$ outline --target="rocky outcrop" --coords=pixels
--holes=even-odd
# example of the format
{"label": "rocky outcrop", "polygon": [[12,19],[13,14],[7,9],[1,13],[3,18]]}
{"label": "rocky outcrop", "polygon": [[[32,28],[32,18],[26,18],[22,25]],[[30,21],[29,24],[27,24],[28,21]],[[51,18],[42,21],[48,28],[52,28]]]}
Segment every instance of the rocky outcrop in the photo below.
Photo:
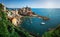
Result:
{"label": "rocky outcrop", "polygon": [[6,11],[6,8],[3,3],[0,3],[0,11]]}
{"label": "rocky outcrop", "polygon": [[[0,22],[0,37],[32,37],[32,35],[31,35],[23,29],[20,27],[13,25],[10,21],[10,19],[9,21],[5,12],[1,12],[0,10],[0,19],[1,17]],[[16,18],[13,19],[16,20]]]}
{"label": "rocky outcrop", "polygon": [[[44,20],[48,20],[50,19],[44,16],[41,16],[34,13],[31,9],[32,8],[26,7],[21,8],[18,10],[9,10],[11,11],[7,10],[6,10],[5,6],[2,4],[0,4],[0,6],[1,10],[7,13],[7,18],[16,26],[21,23],[21,19],[20,21],[21,16],[28,16],[41,18]],[[17,19],[17,17],[18,17],[18,18]]]}
{"label": "rocky outcrop", "polygon": [[31,16],[33,13],[31,9],[32,8],[26,7],[19,9],[18,12],[20,15],[25,16]]}
{"label": "rocky outcrop", "polygon": [[31,9],[32,8],[27,7],[23,7],[25,8],[22,8],[18,10],[18,14],[24,16],[29,16],[33,17],[31,16],[41,18],[44,20],[48,20],[50,19],[44,16],[41,16],[34,13]]}

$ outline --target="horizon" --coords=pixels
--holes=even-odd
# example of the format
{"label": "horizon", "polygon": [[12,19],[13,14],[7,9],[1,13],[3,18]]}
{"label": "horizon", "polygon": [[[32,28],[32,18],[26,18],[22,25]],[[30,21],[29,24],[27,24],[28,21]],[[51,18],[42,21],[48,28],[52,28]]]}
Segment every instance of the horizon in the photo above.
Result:
{"label": "horizon", "polygon": [[60,0],[0,0],[0,3],[4,3],[5,6],[9,8],[20,8],[28,6],[28,7],[35,8],[60,8]]}

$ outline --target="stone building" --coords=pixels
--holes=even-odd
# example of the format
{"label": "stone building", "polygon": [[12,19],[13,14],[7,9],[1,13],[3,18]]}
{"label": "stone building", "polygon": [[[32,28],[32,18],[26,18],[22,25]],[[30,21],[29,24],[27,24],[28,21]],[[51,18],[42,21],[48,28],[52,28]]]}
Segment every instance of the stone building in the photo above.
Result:
{"label": "stone building", "polygon": [[21,16],[18,14],[18,10],[12,10],[8,12],[8,18],[15,26],[19,26],[17,25],[21,24],[21,18],[20,20]]}
{"label": "stone building", "polygon": [[[32,12],[31,8],[27,7],[25,7],[18,10],[18,12],[19,14],[24,16],[28,15],[32,14]],[[29,14],[29,13],[30,13],[31,14]]]}

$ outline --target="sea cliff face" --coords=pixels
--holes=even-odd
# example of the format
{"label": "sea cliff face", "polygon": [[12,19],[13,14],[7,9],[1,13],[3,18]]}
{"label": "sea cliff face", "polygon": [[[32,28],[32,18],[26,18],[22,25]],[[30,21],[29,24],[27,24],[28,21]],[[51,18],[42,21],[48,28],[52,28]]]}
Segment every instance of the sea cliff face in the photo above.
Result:
{"label": "sea cliff face", "polygon": [[23,29],[19,27],[14,26],[8,19],[6,16],[6,13],[2,12],[0,12],[1,16],[0,14],[0,20],[1,18],[0,23],[0,37],[34,37],[32,36],[27,32]]}
{"label": "sea cliff face", "polygon": [[[4,11],[3,10],[1,7],[0,10],[1,8],[0,13],[0,37],[34,37],[31,35],[23,29],[12,24],[10,20],[8,20],[7,15],[8,14]],[[2,5],[2,4],[1,3],[1,5]]]}
{"label": "sea cliff face", "polygon": [[[5,6],[1,4],[0,6],[2,6],[0,7],[0,13],[1,14],[0,16],[2,21],[0,21],[1,22],[1,28],[3,29],[1,30],[1,34],[0,33],[1,37],[4,37],[4,36],[7,37],[8,36],[9,37],[13,36],[13,37],[20,37],[21,36],[21,37],[34,37],[35,35],[32,36],[32,35],[31,35],[23,29],[22,29],[20,27],[18,27],[21,22],[21,18],[24,17],[28,16],[28,17],[38,17],[38,18],[42,18],[43,20],[49,20],[50,19],[44,16],[39,16],[39,15],[37,15],[37,14],[33,13],[33,11],[31,10],[31,8],[27,7],[18,10],[9,10],[5,8]],[[23,21],[23,22],[25,22]],[[6,28],[4,29],[4,28]],[[6,31],[4,32],[4,31]],[[5,33],[5,32],[7,32]],[[5,34],[7,34],[5,35]],[[2,31],[3,31],[3,32]],[[15,35],[15,36],[14,36]]]}

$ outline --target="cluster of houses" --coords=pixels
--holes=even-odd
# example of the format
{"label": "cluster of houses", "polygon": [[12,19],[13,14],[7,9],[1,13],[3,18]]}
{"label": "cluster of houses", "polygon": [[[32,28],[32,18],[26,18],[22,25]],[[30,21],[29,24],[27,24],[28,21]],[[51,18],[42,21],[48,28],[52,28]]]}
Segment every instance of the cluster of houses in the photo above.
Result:
{"label": "cluster of houses", "polygon": [[33,14],[32,10],[30,9],[32,8],[27,7],[23,7],[25,8],[20,8],[18,11],[19,14],[23,16],[32,16]]}
{"label": "cluster of houses", "polygon": [[20,19],[21,17],[26,16],[32,16],[33,15],[33,11],[32,13],[31,8],[27,7],[23,7],[25,8],[21,8],[17,10],[18,9],[7,11],[8,19],[11,20],[11,21],[16,27],[19,23],[20,25],[22,21]]}
{"label": "cluster of houses", "polygon": [[21,19],[19,18],[22,18],[24,16],[33,16],[41,18],[44,20],[49,20],[49,18],[43,16],[39,16],[37,15],[33,12],[32,12],[31,8],[27,7],[19,8],[21,9],[17,9],[13,10],[15,9],[9,10],[4,6],[4,4],[0,3],[0,10],[3,9],[1,10],[7,13],[7,18],[16,26],[17,26],[21,23]]}
{"label": "cluster of houses", "polygon": [[21,23],[21,22],[20,18],[24,16],[32,16],[33,14],[32,10],[30,9],[32,8],[27,7],[21,8],[17,10],[18,9],[14,10],[10,10],[6,9],[6,8],[1,2],[0,5],[1,5],[0,8],[4,9],[2,10],[7,13],[7,18],[16,26]]}

